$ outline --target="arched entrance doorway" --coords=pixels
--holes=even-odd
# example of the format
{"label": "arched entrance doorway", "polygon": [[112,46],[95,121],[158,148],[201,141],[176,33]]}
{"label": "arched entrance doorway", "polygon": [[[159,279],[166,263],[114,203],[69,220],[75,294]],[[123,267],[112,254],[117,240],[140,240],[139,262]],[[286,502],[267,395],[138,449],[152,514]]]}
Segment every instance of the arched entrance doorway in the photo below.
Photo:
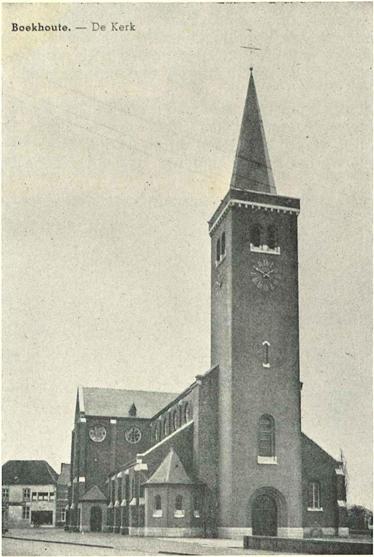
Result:
{"label": "arched entrance doorway", "polygon": [[277,536],[278,514],[277,504],[275,498],[269,494],[260,494],[254,499],[252,507],[252,535],[269,536]]}
{"label": "arched entrance doorway", "polygon": [[102,528],[102,511],[100,507],[98,506],[94,506],[91,508],[90,515],[90,531],[93,532],[101,532]]}

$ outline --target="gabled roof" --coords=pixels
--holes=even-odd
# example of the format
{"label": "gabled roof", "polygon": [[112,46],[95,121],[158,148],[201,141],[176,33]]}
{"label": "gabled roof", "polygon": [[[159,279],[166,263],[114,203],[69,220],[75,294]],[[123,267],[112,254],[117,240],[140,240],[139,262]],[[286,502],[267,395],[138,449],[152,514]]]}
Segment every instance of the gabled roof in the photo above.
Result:
{"label": "gabled roof", "polygon": [[149,479],[145,483],[145,485],[156,484],[177,484],[188,485],[194,483],[187,474],[183,465],[174,449],[172,447],[169,452],[160,465]]}
{"label": "gabled roof", "polygon": [[241,189],[276,194],[276,190],[267,146],[264,129],[253,76],[251,67],[251,72],[245,104],[237,149],[234,164],[233,172],[230,187],[232,189]]}
{"label": "gabled roof", "polygon": [[98,486],[94,485],[78,500],[83,501],[106,501],[106,498]]}
{"label": "gabled roof", "polygon": [[41,485],[56,484],[58,475],[52,467],[45,460],[9,460],[2,467],[2,485]]}
{"label": "gabled roof", "polygon": [[79,390],[79,409],[87,415],[109,417],[131,417],[130,410],[135,404],[136,410],[136,417],[143,418],[151,418],[161,409],[176,397],[177,393],[127,390],[123,389],[101,388],[81,387]]}
{"label": "gabled roof", "polygon": [[61,472],[58,478],[57,483],[61,485],[67,485],[70,481],[70,464],[65,463],[61,463]]}

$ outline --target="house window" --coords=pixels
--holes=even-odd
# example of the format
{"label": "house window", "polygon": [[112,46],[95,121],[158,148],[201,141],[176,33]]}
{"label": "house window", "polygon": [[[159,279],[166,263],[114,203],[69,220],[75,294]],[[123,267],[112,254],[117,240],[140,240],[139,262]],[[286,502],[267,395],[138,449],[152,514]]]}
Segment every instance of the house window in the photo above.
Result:
{"label": "house window", "polygon": [[256,225],[251,228],[250,236],[250,240],[251,244],[255,247],[260,247],[261,243],[261,230],[259,226],[257,225]]}
{"label": "house window", "polygon": [[9,488],[7,487],[3,487],[2,490],[2,498],[5,499],[9,499]]}
{"label": "house window", "polygon": [[48,501],[48,499],[49,493],[47,492],[39,492],[38,495],[38,500],[41,501]]}
{"label": "house window", "polygon": [[267,341],[265,341],[262,343],[263,347],[263,367],[269,368],[270,367],[269,356],[270,343]]}
{"label": "house window", "polygon": [[32,492],[32,501],[36,501],[37,500],[37,496],[38,496],[37,492]]}
{"label": "house window", "polygon": [[278,241],[277,238],[277,231],[275,226],[274,225],[270,225],[267,230],[267,244],[270,249],[275,249],[277,246]]}
{"label": "house window", "polygon": [[30,501],[31,492],[30,488],[24,488],[23,491],[23,500],[26,501]]}
{"label": "house window", "polygon": [[220,261],[221,255],[221,242],[219,237],[216,244],[216,262],[218,263]]}
{"label": "house window", "polygon": [[274,420],[272,416],[268,415],[262,415],[259,421],[258,442],[258,456],[263,457],[275,457],[275,433]]}
{"label": "house window", "polygon": [[22,507],[22,519],[24,519],[25,520],[30,518],[30,508],[29,506],[26,506]]}
{"label": "house window", "polygon": [[62,522],[66,522],[66,511],[64,508],[62,511],[61,509],[60,516],[60,521]]}
{"label": "house window", "polygon": [[50,492],[49,495],[49,500],[52,501],[53,501],[55,497],[55,493],[54,492]]}
{"label": "house window", "polygon": [[185,513],[183,509],[183,498],[181,495],[177,495],[175,501],[175,508],[174,517],[177,518],[181,518],[185,516]]}
{"label": "house window", "polygon": [[321,503],[320,483],[317,481],[313,481],[309,483],[308,496],[308,510],[322,510]]}

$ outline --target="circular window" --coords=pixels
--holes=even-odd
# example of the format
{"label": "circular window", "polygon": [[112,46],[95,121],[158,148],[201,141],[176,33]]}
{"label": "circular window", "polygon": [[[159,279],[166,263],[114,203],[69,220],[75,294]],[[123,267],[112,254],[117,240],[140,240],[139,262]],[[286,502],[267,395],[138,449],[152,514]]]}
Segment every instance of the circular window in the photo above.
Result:
{"label": "circular window", "polygon": [[97,442],[103,442],[106,436],[106,430],[104,426],[98,425],[89,429],[89,436],[92,441]]}
{"label": "circular window", "polygon": [[142,434],[139,428],[135,427],[131,427],[130,429],[125,432],[125,438],[129,443],[134,444],[138,443],[141,440]]}

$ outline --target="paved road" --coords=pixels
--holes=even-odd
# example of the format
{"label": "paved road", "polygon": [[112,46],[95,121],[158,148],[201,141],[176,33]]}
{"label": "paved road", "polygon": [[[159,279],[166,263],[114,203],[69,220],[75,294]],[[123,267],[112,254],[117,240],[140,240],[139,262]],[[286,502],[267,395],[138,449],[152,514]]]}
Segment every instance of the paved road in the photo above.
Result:
{"label": "paved road", "polygon": [[[95,533],[69,533],[59,529],[13,529],[2,538],[2,555],[45,556],[55,556],[62,555],[71,556],[90,555],[94,556],[98,555],[102,556],[129,555],[137,556],[146,555],[186,555],[228,555],[269,554],[271,552],[244,550],[240,541],[235,540],[207,539],[186,539],[146,538],[123,536],[117,534]],[[19,538],[12,540],[12,536]]]}

